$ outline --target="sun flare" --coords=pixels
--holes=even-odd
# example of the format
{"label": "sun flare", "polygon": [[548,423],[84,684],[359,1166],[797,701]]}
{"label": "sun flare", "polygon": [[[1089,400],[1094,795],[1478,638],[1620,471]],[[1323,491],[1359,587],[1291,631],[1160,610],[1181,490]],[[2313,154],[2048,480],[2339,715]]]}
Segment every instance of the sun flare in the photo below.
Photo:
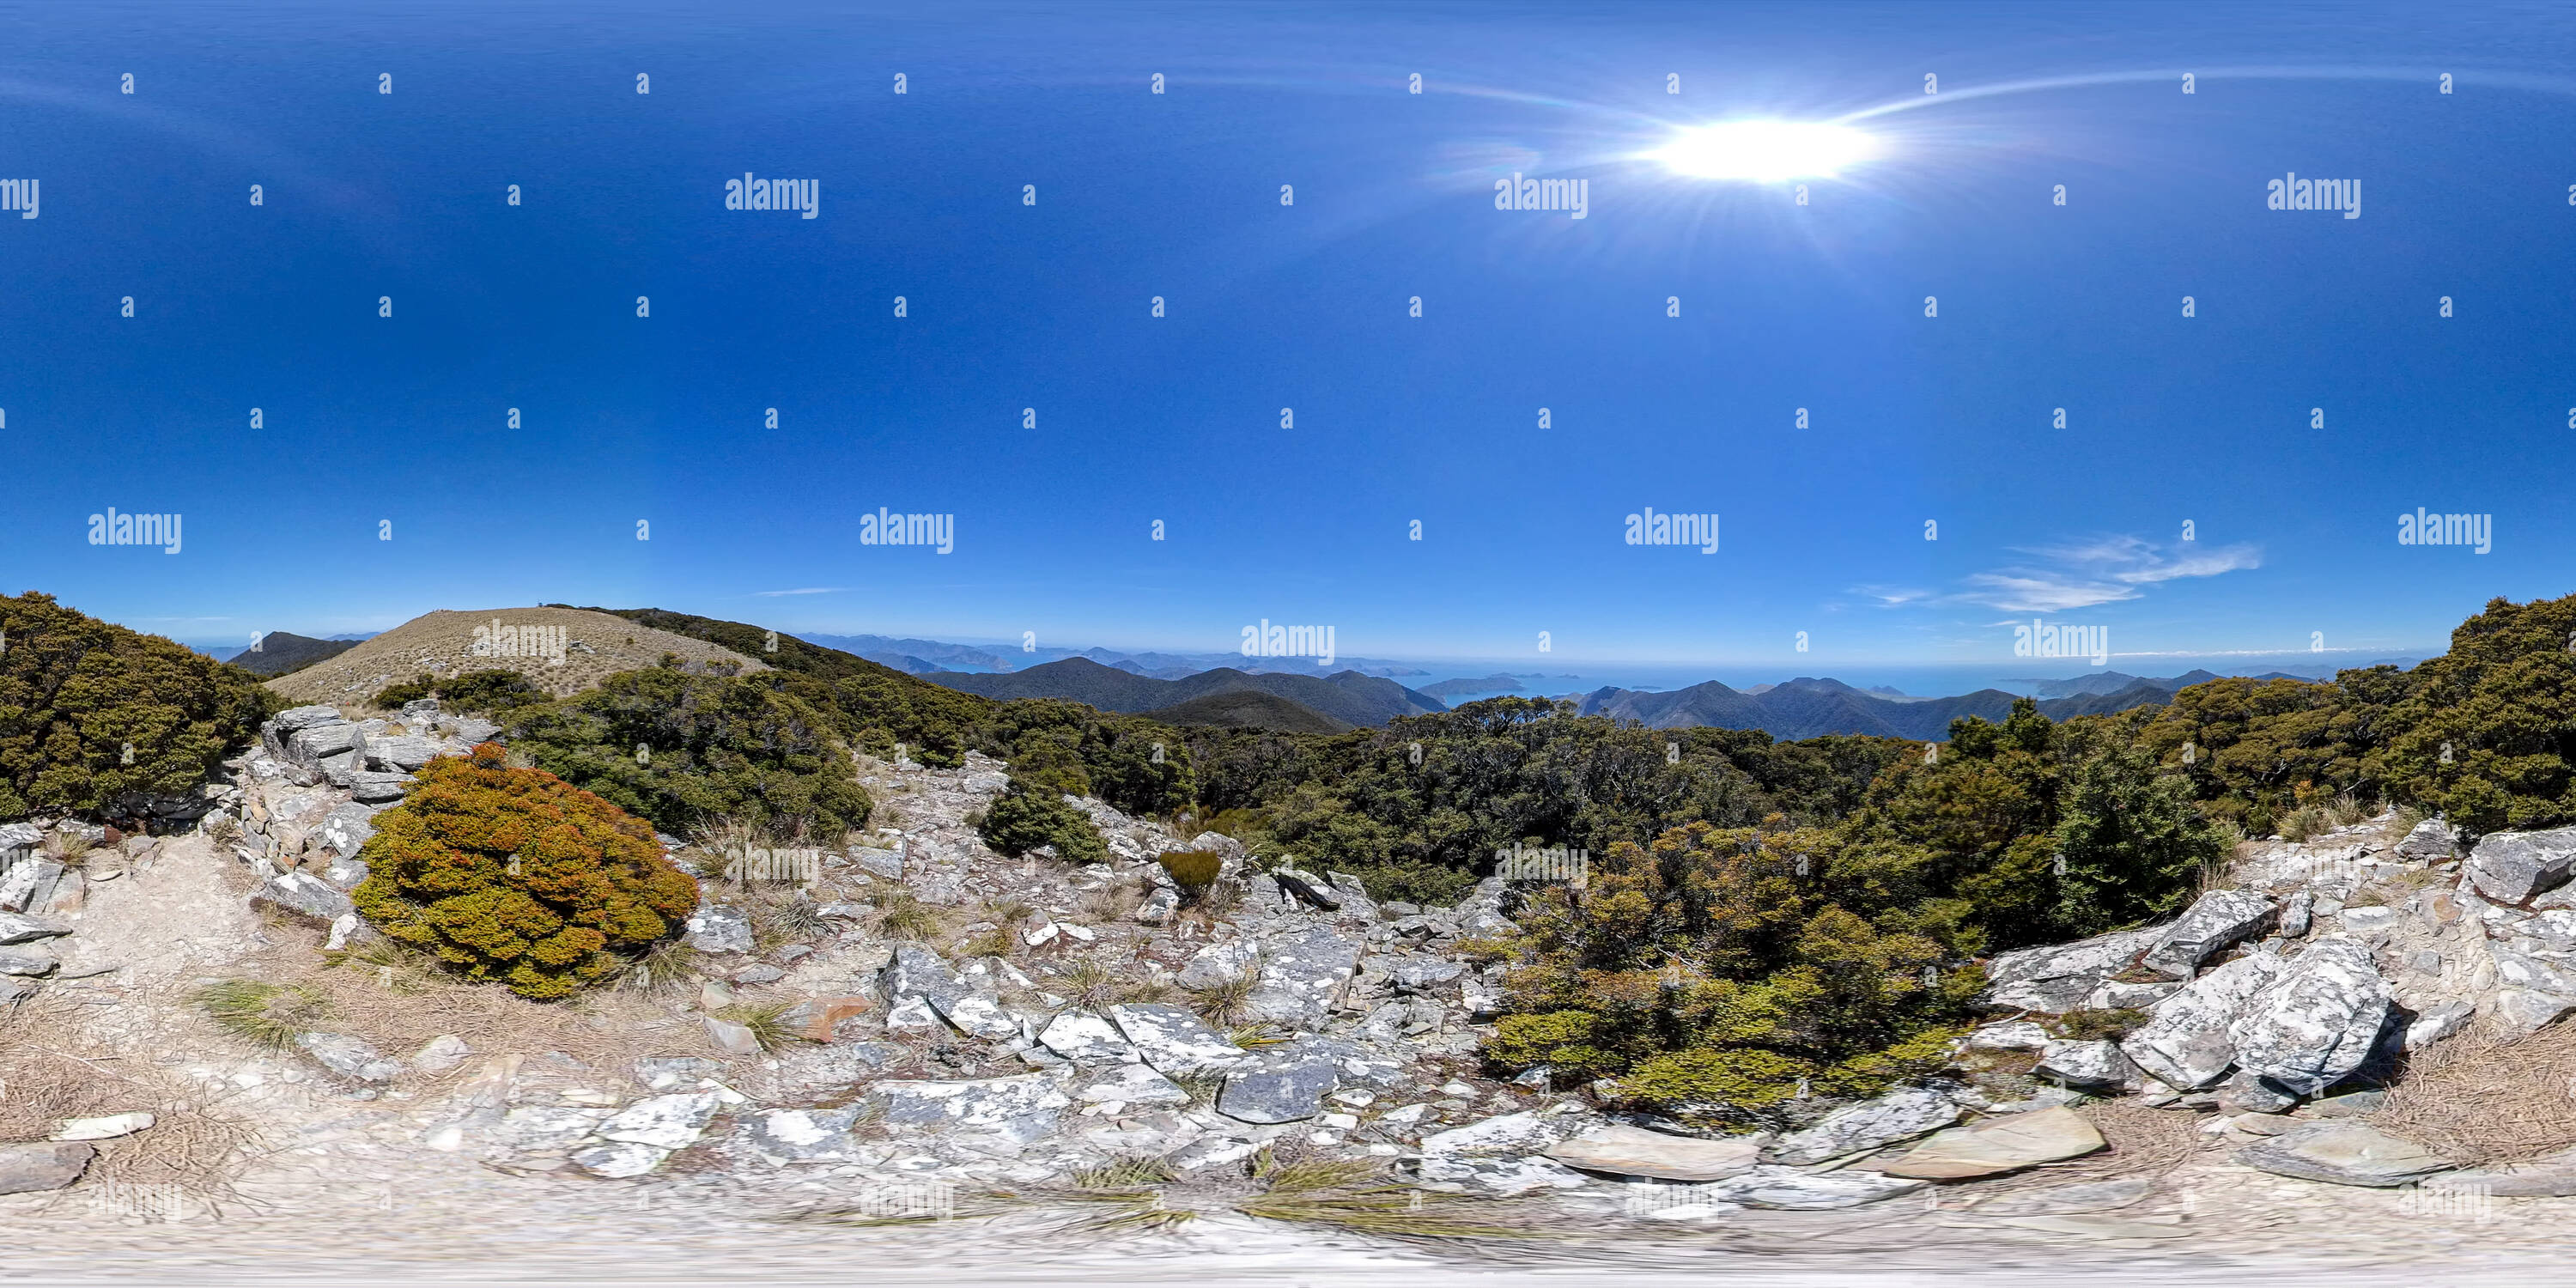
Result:
{"label": "sun flare", "polygon": [[1772,182],[1804,178],[1833,177],[1845,168],[1875,158],[1880,152],[1876,138],[1862,131],[1838,124],[1764,120],[1741,120],[1686,129],[1663,148],[1649,155],[1679,173],[1702,178]]}

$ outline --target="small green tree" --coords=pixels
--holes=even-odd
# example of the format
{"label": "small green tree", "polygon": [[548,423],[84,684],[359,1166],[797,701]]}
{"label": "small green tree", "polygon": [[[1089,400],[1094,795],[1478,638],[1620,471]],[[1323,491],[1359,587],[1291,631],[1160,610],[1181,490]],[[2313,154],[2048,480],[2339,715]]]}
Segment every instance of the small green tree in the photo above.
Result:
{"label": "small green tree", "polygon": [[989,805],[978,830],[987,845],[1001,853],[1015,857],[1042,846],[1052,846],[1057,857],[1075,863],[1104,862],[1108,856],[1105,844],[1088,818],[1065,802],[1060,794],[1048,787],[1015,778],[1008,790]]}

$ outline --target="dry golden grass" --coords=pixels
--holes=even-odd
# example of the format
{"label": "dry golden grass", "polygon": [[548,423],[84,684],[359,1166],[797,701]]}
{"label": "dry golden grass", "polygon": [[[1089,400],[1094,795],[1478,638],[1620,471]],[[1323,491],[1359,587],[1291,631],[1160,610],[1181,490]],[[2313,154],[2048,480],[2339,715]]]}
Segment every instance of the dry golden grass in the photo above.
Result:
{"label": "dry golden grass", "polygon": [[1975,1190],[1981,1197],[2072,1184],[2138,1177],[2161,1178],[2211,1147],[2211,1138],[2201,1134],[2201,1117],[2187,1110],[2158,1110],[2123,1101],[2100,1101],[2080,1105],[2076,1111],[2089,1121],[2104,1138],[2106,1149],[2076,1159],[2035,1168],[1978,1185]]}
{"label": "dry golden grass", "polygon": [[2384,1129],[2414,1140],[2455,1161],[2472,1166],[2521,1161],[2576,1146],[2576,1025],[2556,1024],[2520,1038],[2503,1038],[2479,1030],[2462,1034],[2412,1055],[2373,1122]]}
{"label": "dry golden grass", "polygon": [[100,1153],[83,1179],[82,1185],[168,1186],[195,1202],[218,1205],[233,1197],[232,1181],[262,1147],[248,1116],[231,1110],[228,1101],[238,1091],[206,1088],[165,1067],[113,1053],[87,1033],[84,1019],[93,1008],[49,993],[0,1012],[0,1086],[0,1141],[45,1140],[62,1120],[143,1111],[155,1115],[155,1125],[135,1135],[99,1143]]}
{"label": "dry golden grass", "polygon": [[[710,663],[747,673],[769,669],[765,664],[710,643],[645,627],[608,614],[569,609],[523,607],[465,611],[434,610],[314,666],[268,682],[268,687],[297,703],[333,703],[346,709],[362,707],[382,688],[427,673],[452,675],[484,669],[514,669],[559,698],[580,691],[612,673],[655,667],[667,651],[693,669]],[[508,626],[562,626],[566,644],[583,643],[592,651],[569,650],[559,666],[541,657],[479,657],[472,655],[473,629],[497,620]]]}

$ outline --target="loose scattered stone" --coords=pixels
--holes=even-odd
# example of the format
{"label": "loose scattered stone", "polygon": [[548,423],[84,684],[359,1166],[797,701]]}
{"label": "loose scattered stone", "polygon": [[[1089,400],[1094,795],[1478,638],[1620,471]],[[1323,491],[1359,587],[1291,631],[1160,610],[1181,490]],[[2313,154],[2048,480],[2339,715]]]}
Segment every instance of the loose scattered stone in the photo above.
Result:
{"label": "loose scattered stone", "polygon": [[1237,1120],[1259,1124],[1271,1124],[1305,1120],[1321,1112],[1322,1097],[1338,1086],[1339,1074],[1332,1056],[1301,1041],[1258,1053],[1253,1061],[1229,1075],[1217,1105],[1218,1111]]}
{"label": "loose scattered stone", "polygon": [[1119,1004],[1110,1008],[1110,1019],[1145,1062],[1169,1077],[1178,1078],[1200,1073],[1228,1071],[1252,1057],[1209,1027],[1194,1013],[1175,1005],[1161,1003]]}
{"label": "loose scattered stone", "polygon": [[388,1082],[402,1074],[402,1066],[384,1058],[376,1048],[355,1036],[306,1031],[296,1037],[296,1045],[326,1067],[346,1077],[369,1083]]}
{"label": "loose scattered stone", "polygon": [[1806,1165],[1882,1147],[1956,1123],[1961,1111],[1948,1097],[1924,1088],[1899,1087],[1871,1101],[1835,1111],[1808,1128],[1785,1137],[1767,1151],[1769,1162],[1791,1165]]}
{"label": "loose scattered stone", "polygon": [[56,1190],[67,1187],[80,1179],[97,1152],[96,1145],[82,1141],[14,1144],[0,1144],[0,1195]]}
{"label": "loose scattered stone", "polygon": [[2464,864],[2467,878],[2480,894],[2498,903],[2518,906],[2537,894],[2566,882],[2576,867],[2576,827],[2525,833],[2493,833],[2479,840]]}
{"label": "loose scattered stone", "polygon": [[2275,909],[2270,898],[2249,890],[2212,890],[2200,896],[2155,946],[2144,953],[2141,964],[2177,979],[2189,979],[2202,962],[2217,951],[2249,936],[2273,920]]}
{"label": "loose scattered stone", "polygon": [[749,917],[743,910],[727,906],[718,905],[700,908],[686,922],[686,939],[690,946],[701,952],[714,954],[751,952],[754,947],[754,934]]}

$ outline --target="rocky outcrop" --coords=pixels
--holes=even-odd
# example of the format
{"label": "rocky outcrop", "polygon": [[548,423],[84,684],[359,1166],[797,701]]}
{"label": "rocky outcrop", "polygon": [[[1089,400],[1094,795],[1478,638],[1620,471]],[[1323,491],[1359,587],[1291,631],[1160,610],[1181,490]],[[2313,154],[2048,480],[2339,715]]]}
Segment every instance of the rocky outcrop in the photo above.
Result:
{"label": "rocky outcrop", "polygon": [[2274,902],[2260,894],[2242,890],[2212,890],[2199,897],[2177,922],[2160,934],[2159,941],[2142,955],[2142,964],[2176,979],[2189,979],[2209,956],[2238,942],[2269,923],[2275,915]]}
{"label": "rocky outcrop", "polygon": [[2534,896],[2564,884],[2576,870],[2576,826],[2540,832],[2491,834],[2479,840],[2464,863],[2468,882],[2487,899],[2507,905],[2522,905]]}

